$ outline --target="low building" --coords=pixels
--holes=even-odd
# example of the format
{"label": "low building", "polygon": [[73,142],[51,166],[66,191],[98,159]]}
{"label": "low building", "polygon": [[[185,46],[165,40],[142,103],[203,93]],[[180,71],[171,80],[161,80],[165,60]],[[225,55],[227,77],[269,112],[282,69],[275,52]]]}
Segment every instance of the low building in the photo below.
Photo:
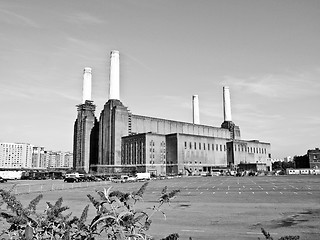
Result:
{"label": "low building", "polygon": [[320,168],[320,149],[318,148],[314,148],[316,149],[310,150],[307,151],[307,155],[309,159],[310,168]]}
{"label": "low building", "polygon": [[241,163],[243,167],[245,163],[248,164],[257,166],[254,168],[259,169],[259,165],[264,166],[265,171],[272,171],[271,151],[271,147],[270,143],[266,143],[255,140],[235,140],[227,142],[228,165],[231,166],[237,166]]}

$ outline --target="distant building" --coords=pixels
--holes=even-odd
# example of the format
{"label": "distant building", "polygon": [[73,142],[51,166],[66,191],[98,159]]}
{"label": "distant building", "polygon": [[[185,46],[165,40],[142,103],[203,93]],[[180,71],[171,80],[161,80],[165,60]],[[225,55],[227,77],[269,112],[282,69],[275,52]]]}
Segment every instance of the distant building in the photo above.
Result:
{"label": "distant building", "polygon": [[35,169],[44,169],[46,168],[45,161],[45,151],[44,147],[38,147],[34,146],[33,148],[32,157],[32,168]]}
{"label": "distant building", "polygon": [[318,148],[314,148],[316,149],[310,150],[307,151],[307,155],[309,159],[310,168],[320,168],[320,149]]}
{"label": "distant building", "polygon": [[72,168],[73,166],[73,153],[71,152],[65,152],[63,158],[63,163],[62,167],[68,168]]}
{"label": "distant building", "polygon": [[0,168],[31,168],[32,166],[32,153],[33,147],[31,144],[25,143],[0,143]]}
{"label": "distant building", "polygon": [[91,68],[89,76],[86,68],[84,72],[84,84],[82,104],[77,106],[78,112],[74,127],[74,169],[108,174],[118,172],[149,172],[157,175],[180,174],[199,174],[203,172],[209,172],[217,168],[236,168],[241,163],[258,164],[270,171],[271,161],[271,144],[255,140],[241,140],[240,128],[232,122],[230,94],[228,86],[223,87],[223,98],[224,120],[220,127],[209,126],[200,124],[198,96],[193,95],[193,123],[176,121],[132,114],[128,108],[120,101],[119,92],[119,51],[111,51],[109,93],[109,99],[105,104],[98,121],[94,114],[95,106],[91,100]]}
{"label": "distant building", "polygon": [[46,164],[46,168],[59,169],[68,168],[72,168],[73,164],[73,153],[69,152],[53,151],[46,151],[45,154]]}
{"label": "distant building", "polygon": [[28,143],[0,143],[0,169],[24,169],[43,170],[49,168],[71,168],[73,164],[73,153],[69,152],[62,152],[46,151],[44,147],[38,147]]}

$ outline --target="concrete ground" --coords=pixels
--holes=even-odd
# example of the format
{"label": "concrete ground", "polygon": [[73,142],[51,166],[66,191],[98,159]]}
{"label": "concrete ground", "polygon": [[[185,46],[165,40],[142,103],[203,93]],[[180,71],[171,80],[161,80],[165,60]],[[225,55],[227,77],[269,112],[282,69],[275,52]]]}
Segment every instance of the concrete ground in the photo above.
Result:
{"label": "concrete ground", "polygon": [[[301,240],[320,240],[320,176],[276,176],[254,177],[224,177],[189,177],[150,181],[144,196],[144,201],[139,203],[137,207],[143,209],[157,205],[157,201],[164,186],[168,186],[168,192],[176,188],[182,191],[171,201],[171,205],[165,204],[162,208],[166,215],[166,220],[160,212],[155,213],[149,233],[157,239],[164,237],[172,233],[178,233],[181,239],[218,239],[239,240],[264,238],[261,232],[262,227],[271,234],[275,240],[285,235],[299,235]],[[101,190],[105,187],[113,186],[113,190],[119,190],[125,192],[131,192],[138,189],[144,183],[107,183],[91,185],[68,189],[64,184],[64,190],[56,190],[44,192],[44,196],[37,209],[44,209],[47,201],[53,203],[61,196],[64,200],[64,205],[69,206],[74,215],[79,216],[86,205],[90,203],[86,195],[90,194],[96,197],[95,190]],[[52,180],[44,181],[16,181],[26,189],[36,189],[35,184],[53,184]],[[18,195],[18,197],[25,205],[38,194],[32,192]],[[89,219],[92,219],[95,214],[94,208],[90,205]],[[64,183],[60,180],[54,180],[55,187]],[[13,183],[8,182],[6,187]]]}

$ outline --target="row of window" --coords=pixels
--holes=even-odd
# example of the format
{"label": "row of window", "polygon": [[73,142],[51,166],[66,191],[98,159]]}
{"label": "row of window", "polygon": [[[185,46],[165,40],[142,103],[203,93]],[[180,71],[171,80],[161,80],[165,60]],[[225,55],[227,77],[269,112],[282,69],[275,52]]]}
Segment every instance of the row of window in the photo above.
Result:
{"label": "row of window", "polygon": [[212,144],[208,143],[208,144],[205,143],[189,142],[189,144],[186,142],[184,142],[184,145],[185,149],[188,149],[188,145],[189,145],[189,149],[197,150],[206,150],[211,151],[209,150],[216,151],[226,151],[226,145],[218,144]]}
{"label": "row of window", "polygon": [[6,144],[0,144],[0,146],[4,147],[5,148],[13,148],[18,149],[16,148],[21,149],[22,149],[22,146],[20,145]]}
{"label": "row of window", "polygon": [[153,164],[151,165],[155,164],[160,165],[158,164],[163,165],[177,165],[177,163],[175,163],[172,161],[162,161],[158,163],[156,163],[156,162],[151,160],[150,162],[149,160],[149,164]]}
{"label": "row of window", "polygon": [[[166,157],[165,153],[160,153],[160,160],[162,160],[166,158]],[[150,159],[155,159],[155,154],[150,154]]]}
{"label": "row of window", "polygon": [[[163,141],[159,143],[161,144],[160,145],[161,147],[165,147],[166,143]],[[149,144],[151,145],[149,146],[155,146],[155,143],[152,139]]]}
{"label": "row of window", "polygon": [[[226,145],[218,144],[213,144],[207,143],[209,144],[204,143],[190,142],[189,143],[185,141],[184,143],[184,147],[185,149],[202,150],[206,150],[211,151],[209,150],[216,151],[226,151]],[[238,144],[240,145],[234,145],[234,150],[236,151],[240,151],[244,152],[253,153],[267,154],[267,150],[266,148],[254,147],[248,147]]]}
{"label": "row of window", "polygon": [[251,147],[247,147],[243,145],[239,145],[241,144],[237,145],[234,145],[234,149],[235,151],[239,151],[251,153],[255,153],[266,154],[267,152],[266,148]]}

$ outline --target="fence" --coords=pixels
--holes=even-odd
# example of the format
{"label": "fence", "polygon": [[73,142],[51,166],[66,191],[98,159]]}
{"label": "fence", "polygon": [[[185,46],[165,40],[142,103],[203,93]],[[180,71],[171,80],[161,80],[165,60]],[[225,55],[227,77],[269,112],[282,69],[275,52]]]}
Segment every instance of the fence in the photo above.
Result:
{"label": "fence", "polygon": [[13,191],[11,191],[15,194],[24,194],[38,192],[44,192],[60,190],[79,188],[85,188],[97,186],[105,186],[110,184],[111,183],[107,181],[91,182],[79,182],[69,183],[61,181],[55,181],[45,182],[41,183],[41,181],[33,184],[31,180],[30,183],[27,183],[7,184],[2,188],[8,190],[14,186]]}

